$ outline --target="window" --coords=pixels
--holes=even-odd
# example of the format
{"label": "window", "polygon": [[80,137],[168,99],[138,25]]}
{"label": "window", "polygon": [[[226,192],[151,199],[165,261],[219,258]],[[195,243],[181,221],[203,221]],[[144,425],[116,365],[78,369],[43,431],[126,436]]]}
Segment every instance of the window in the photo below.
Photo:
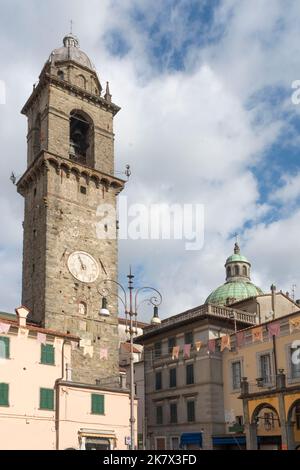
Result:
{"label": "window", "polygon": [[41,122],[40,115],[38,115],[36,119],[32,130],[33,138],[33,154],[34,158],[40,151],[41,149]]}
{"label": "window", "polygon": [[9,384],[4,383],[0,383],[0,406],[9,406]]}
{"label": "window", "polygon": [[272,429],[274,429],[274,414],[271,412],[265,412],[263,418],[264,425],[264,429],[267,431],[269,431]]}
{"label": "window", "polygon": [[64,72],[61,70],[59,70],[57,74],[60,79],[63,80],[64,80]]}
{"label": "window", "polygon": [[10,338],[6,337],[0,337],[0,358],[3,359],[8,359],[10,356]]}
{"label": "window", "polygon": [[176,338],[174,337],[172,337],[168,339],[168,349],[169,353],[172,353],[173,347],[177,346],[176,345]]}
{"label": "window", "polygon": [[40,409],[50,410],[54,410],[54,390],[52,389],[44,388],[40,388]]}
{"label": "window", "polygon": [[195,402],[190,400],[191,401],[187,401],[187,418],[188,422],[194,422],[195,420]]}
{"label": "window", "polygon": [[247,276],[247,267],[245,266],[243,266],[243,275],[246,276]]}
{"label": "window", "polygon": [[173,424],[177,423],[177,403],[171,403],[170,406],[170,423]]}
{"label": "window", "polygon": [[227,277],[231,277],[231,268],[229,265],[227,268]]}
{"label": "window", "polygon": [[171,437],[171,449],[174,450],[178,450],[180,449],[179,442],[179,437]]}
{"label": "window", "polygon": [[260,376],[262,379],[262,383],[263,385],[268,384],[271,382],[271,358],[270,354],[264,354],[260,356]]}
{"label": "window", "polygon": [[88,157],[90,156],[91,146],[91,126],[87,118],[81,113],[76,111],[72,111],[70,117],[70,158],[83,164],[87,163]]}
{"label": "window", "polygon": [[244,425],[243,424],[243,416],[239,415],[241,416],[237,416],[235,417],[236,423],[240,426]]}
{"label": "window", "polygon": [[194,384],[194,365],[192,364],[188,364],[186,367],[186,383],[187,385],[192,384]]}
{"label": "window", "polygon": [[163,410],[162,406],[157,406],[156,409],[156,424],[158,425],[162,425],[163,423]]}
{"label": "window", "polygon": [[161,390],[162,388],[162,372],[160,371],[155,373],[155,389],[157,390]]}
{"label": "window", "polygon": [[300,379],[300,362],[294,360],[296,355],[296,359],[300,358],[299,354],[295,352],[298,351],[299,347],[295,347],[297,348],[290,348],[290,360],[291,378],[294,379]]}
{"label": "window", "polygon": [[91,397],[91,413],[93,414],[104,415],[104,395],[94,394],[92,394]]}
{"label": "window", "polygon": [[78,313],[83,316],[85,316],[87,313],[87,306],[85,302],[79,302],[78,307]]}
{"label": "window", "polygon": [[80,186],[80,193],[86,195],[87,191],[86,187],[84,186]]}
{"label": "window", "polygon": [[232,389],[235,390],[239,390],[241,385],[241,363],[240,361],[236,361],[232,363]]}
{"label": "window", "polygon": [[297,430],[300,430],[300,404],[297,404],[295,407],[295,416],[296,426]]}
{"label": "window", "polygon": [[162,346],[161,341],[154,343],[154,354],[155,358],[160,358],[161,356],[162,350]]}
{"label": "window", "polygon": [[169,384],[170,388],[175,387],[176,387],[177,383],[177,373],[176,368],[173,368],[169,370]]}
{"label": "window", "polygon": [[184,338],[184,340],[185,344],[189,344],[193,345],[193,340],[194,340],[193,336],[193,332],[191,330],[190,332],[186,332]]}
{"label": "window", "polygon": [[240,270],[238,265],[237,265],[234,267],[235,271],[235,275],[237,275],[237,277],[240,273]]}
{"label": "window", "polygon": [[46,345],[42,344],[41,347],[41,362],[42,364],[53,365],[55,364],[55,360],[54,349],[53,345],[47,344]]}

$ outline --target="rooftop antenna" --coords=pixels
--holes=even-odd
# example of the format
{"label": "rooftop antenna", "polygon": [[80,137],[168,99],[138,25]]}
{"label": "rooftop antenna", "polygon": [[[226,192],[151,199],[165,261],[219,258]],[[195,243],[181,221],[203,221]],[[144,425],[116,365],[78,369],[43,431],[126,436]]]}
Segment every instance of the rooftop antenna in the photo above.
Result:
{"label": "rooftop antenna", "polygon": [[292,291],[292,298],[294,302],[295,300],[295,292],[297,285],[295,284],[293,284],[291,289]]}

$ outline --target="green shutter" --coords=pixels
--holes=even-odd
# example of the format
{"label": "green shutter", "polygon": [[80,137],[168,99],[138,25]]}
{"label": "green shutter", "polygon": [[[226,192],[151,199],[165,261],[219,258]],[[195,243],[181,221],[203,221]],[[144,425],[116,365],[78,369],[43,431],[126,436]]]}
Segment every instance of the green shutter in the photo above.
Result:
{"label": "green shutter", "polygon": [[41,348],[41,363],[43,364],[54,365],[55,363],[54,349],[53,345],[48,344],[44,345],[42,343]]}
{"label": "green shutter", "polygon": [[9,402],[8,398],[9,396],[9,384],[4,383],[0,383],[0,406],[9,406]]}
{"label": "green shutter", "polygon": [[54,410],[54,390],[52,389],[41,388],[40,391],[40,409]]}
{"label": "green shutter", "polygon": [[1,336],[3,337],[0,337],[0,358],[4,359],[5,358],[9,358],[10,356],[10,338]]}
{"label": "green shutter", "polygon": [[93,394],[91,395],[92,403],[92,414],[99,414],[103,415],[104,413],[104,395]]}

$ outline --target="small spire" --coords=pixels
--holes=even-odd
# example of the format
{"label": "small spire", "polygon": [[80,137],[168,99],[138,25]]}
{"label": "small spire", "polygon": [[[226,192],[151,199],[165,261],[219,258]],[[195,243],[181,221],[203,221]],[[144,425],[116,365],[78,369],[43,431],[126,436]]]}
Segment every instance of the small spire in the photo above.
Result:
{"label": "small spire", "polygon": [[106,91],[104,97],[105,100],[109,102],[111,102],[112,98],[112,95],[110,94],[109,83],[107,80],[106,85]]}

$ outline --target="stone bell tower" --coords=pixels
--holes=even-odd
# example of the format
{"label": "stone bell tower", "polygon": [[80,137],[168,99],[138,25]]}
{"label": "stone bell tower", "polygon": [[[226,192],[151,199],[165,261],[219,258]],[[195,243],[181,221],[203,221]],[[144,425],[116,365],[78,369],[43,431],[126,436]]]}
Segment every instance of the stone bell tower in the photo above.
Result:
{"label": "stone bell tower", "polygon": [[[21,112],[28,118],[27,151],[27,169],[17,184],[18,192],[25,198],[22,302],[32,311],[32,320],[48,328],[75,334],[83,338],[82,347],[74,351],[73,366],[73,380],[94,384],[95,379],[118,376],[118,339],[117,302],[113,297],[108,306],[110,315],[100,315],[101,303],[100,291],[104,279],[117,280],[117,231],[115,214],[103,221],[103,206],[115,208],[117,195],[123,188],[125,182],[114,176],[114,144],[113,119],[120,108],[112,102],[108,84],[104,93],[95,69],[87,55],[80,50],[77,38],[70,33],[63,40],[63,46],[53,51],[42,69],[38,82]],[[107,360],[100,360],[100,349],[107,350]]]}

